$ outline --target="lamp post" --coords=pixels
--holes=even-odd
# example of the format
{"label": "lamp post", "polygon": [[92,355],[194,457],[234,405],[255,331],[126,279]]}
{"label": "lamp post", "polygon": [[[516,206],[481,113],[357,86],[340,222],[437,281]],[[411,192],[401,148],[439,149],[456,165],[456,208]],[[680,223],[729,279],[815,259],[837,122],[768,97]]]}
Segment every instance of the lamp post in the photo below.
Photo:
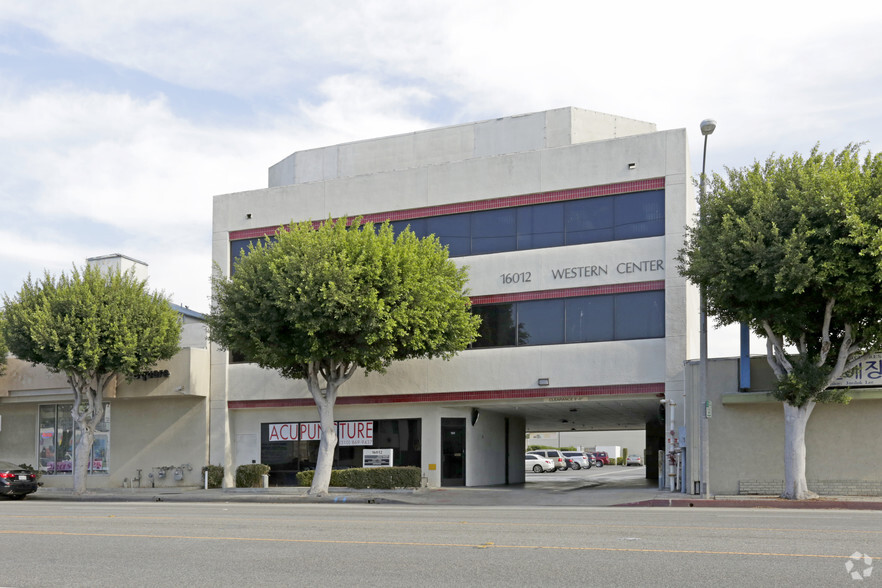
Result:
{"label": "lamp post", "polygon": [[[700,405],[699,424],[700,466],[699,476],[700,484],[700,494],[702,498],[710,498],[709,467],[709,410],[707,384],[708,365],[707,336],[707,304],[705,287],[700,285],[700,346],[699,369],[699,395]],[[702,169],[700,179],[699,214],[699,223],[704,224],[705,202],[705,173],[707,142],[707,137],[715,131],[716,121],[712,119],[705,119],[700,124],[700,129],[704,139],[702,163]]]}

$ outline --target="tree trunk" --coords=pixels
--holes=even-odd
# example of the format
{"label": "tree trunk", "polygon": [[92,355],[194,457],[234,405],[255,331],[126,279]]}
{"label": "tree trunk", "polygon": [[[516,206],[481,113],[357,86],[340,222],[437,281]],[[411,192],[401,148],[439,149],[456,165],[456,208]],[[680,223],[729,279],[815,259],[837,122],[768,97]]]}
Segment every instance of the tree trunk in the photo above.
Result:
{"label": "tree trunk", "polygon": [[74,493],[80,495],[86,491],[86,481],[92,446],[94,439],[94,427],[86,426],[82,419],[76,425],[78,437],[75,449],[75,467],[73,471],[74,479]]}
{"label": "tree trunk", "polygon": [[806,425],[816,403],[810,400],[802,407],[798,408],[788,403],[784,402],[785,422],[785,485],[781,498],[800,500],[812,498],[816,498],[818,495],[808,490],[806,479],[806,458],[805,435]]}
{"label": "tree trunk", "polygon": [[108,383],[116,375],[110,374],[100,374],[93,376],[70,372],[68,376],[68,381],[74,394],[74,400],[71,412],[73,422],[77,435],[77,441],[74,453],[76,466],[72,469],[74,493],[80,495],[86,491],[87,474],[91,459],[91,453],[96,427],[104,417],[103,396],[104,390]]}
{"label": "tree trunk", "polygon": [[335,450],[337,442],[337,436],[333,413],[333,405],[324,400],[316,403],[319,412],[321,436],[315,470],[312,484],[308,494],[312,496],[325,496],[328,492]]}

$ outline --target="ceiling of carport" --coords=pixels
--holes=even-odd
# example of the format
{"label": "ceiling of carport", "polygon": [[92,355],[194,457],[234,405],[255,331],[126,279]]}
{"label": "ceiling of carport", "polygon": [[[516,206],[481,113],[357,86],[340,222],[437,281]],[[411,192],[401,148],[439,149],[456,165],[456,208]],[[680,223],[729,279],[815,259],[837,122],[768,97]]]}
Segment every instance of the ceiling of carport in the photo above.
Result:
{"label": "ceiling of carport", "polygon": [[658,422],[660,402],[660,398],[654,394],[648,395],[637,395],[596,396],[583,399],[551,400],[537,399],[475,402],[472,406],[481,410],[485,410],[526,419],[527,432],[587,431],[620,430],[643,430],[648,422]]}

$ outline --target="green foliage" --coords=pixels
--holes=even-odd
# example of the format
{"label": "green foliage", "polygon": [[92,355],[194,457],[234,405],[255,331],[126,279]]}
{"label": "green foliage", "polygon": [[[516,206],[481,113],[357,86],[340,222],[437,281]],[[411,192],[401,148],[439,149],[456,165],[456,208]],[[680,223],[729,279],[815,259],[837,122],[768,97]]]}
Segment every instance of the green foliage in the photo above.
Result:
{"label": "green foliage", "polygon": [[3,326],[4,316],[2,310],[0,310],[0,376],[5,374],[7,360],[8,348],[7,348],[3,334]]}
{"label": "green foliage", "polygon": [[2,334],[10,350],[20,359],[43,365],[51,371],[80,374],[85,378],[114,373],[129,377],[154,365],[157,361],[170,358],[177,352],[181,326],[179,318],[162,294],[148,292],[145,282],[137,280],[132,273],[109,272],[88,266],[81,270],[74,268],[71,273],[53,277],[47,272],[42,280],[36,281],[29,276],[16,297],[3,296],[5,307]]}
{"label": "green foliage", "polygon": [[203,480],[207,471],[208,473],[208,488],[221,488],[223,484],[224,472],[224,467],[219,465],[207,465],[202,468]]}
{"label": "green foliage", "polygon": [[[697,224],[687,230],[687,242],[678,255],[680,272],[692,282],[705,288],[709,316],[714,316],[719,324],[748,323],[756,334],[766,337],[765,324],[786,345],[797,345],[805,360],[788,358],[794,369],[775,392],[780,399],[799,407],[809,400],[842,401],[838,394],[826,393],[820,382],[832,372],[837,353],[830,352],[822,366],[810,370],[808,358],[819,359],[826,353],[823,329],[825,310],[832,302],[834,315],[829,328],[829,345],[836,351],[844,341],[855,348],[850,358],[880,349],[882,338],[882,155],[868,155],[861,160],[859,145],[851,145],[838,152],[822,153],[816,145],[808,156],[773,157],[741,169],[727,169],[725,178],[715,174],[702,203]],[[847,342],[845,325],[852,327],[853,339]]]}
{"label": "green foliage", "polygon": [[813,400],[817,402],[847,404],[850,400],[846,389],[827,389],[827,382],[831,371],[828,365],[819,366],[809,357],[795,357],[792,361],[792,370],[777,381],[776,388],[771,394],[776,398],[786,402],[798,408]]}
{"label": "green foliage", "polygon": [[256,488],[262,486],[262,476],[268,474],[270,470],[270,466],[263,464],[245,464],[237,467],[236,471],[235,482],[237,488]]}
{"label": "green foliage", "polygon": [[216,274],[213,280],[214,302],[209,322],[213,339],[226,349],[234,349],[262,367],[278,370],[283,376],[296,379],[305,378],[308,362],[326,360],[353,363],[368,372],[382,372],[393,361],[419,357],[450,357],[474,340],[479,319],[469,311],[470,302],[465,293],[466,271],[448,259],[447,252],[434,237],[419,239],[408,229],[396,238],[388,222],[377,230],[370,224],[361,225],[357,218],[349,228],[346,219],[329,220],[316,229],[310,221],[279,228],[275,243],[257,243],[237,264],[232,279]]}
{"label": "green foliage", "polygon": [[[421,468],[406,465],[405,467],[355,468],[332,470],[331,475],[330,486],[363,489],[369,488],[376,489],[386,489],[419,487],[421,483]],[[297,472],[296,476],[299,486],[308,486],[312,484],[314,470]]]}

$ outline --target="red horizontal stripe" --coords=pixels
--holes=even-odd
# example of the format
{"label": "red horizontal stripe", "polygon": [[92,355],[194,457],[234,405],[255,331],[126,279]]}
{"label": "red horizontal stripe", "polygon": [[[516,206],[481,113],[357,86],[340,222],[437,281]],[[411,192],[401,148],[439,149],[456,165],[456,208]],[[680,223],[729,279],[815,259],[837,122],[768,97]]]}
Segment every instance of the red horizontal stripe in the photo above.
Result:
{"label": "red horizontal stripe", "polygon": [[[362,215],[365,221],[376,222],[405,220],[468,212],[497,209],[534,204],[539,204],[643,191],[661,189],[665,188],[665,177],[588,187],[489,199],[395,211],[368,214]],[[278,226],[238,230],[229,232],[229,240],[256,238],[274,234],[278,228]]]}
{"label": "red horizontal stripe", "polygon": [[[440,402],[517,399],[538,399],[556,397],[586,397],[649,394],[663,394],[665,385],[661,383],[547,388],[520,389],[408,394],[349,396],[338,397],[335,405],[357,405]],[[314,401],[310,398],[228,401],[228,408],[233,409],[301,407],[314,406]]]}

